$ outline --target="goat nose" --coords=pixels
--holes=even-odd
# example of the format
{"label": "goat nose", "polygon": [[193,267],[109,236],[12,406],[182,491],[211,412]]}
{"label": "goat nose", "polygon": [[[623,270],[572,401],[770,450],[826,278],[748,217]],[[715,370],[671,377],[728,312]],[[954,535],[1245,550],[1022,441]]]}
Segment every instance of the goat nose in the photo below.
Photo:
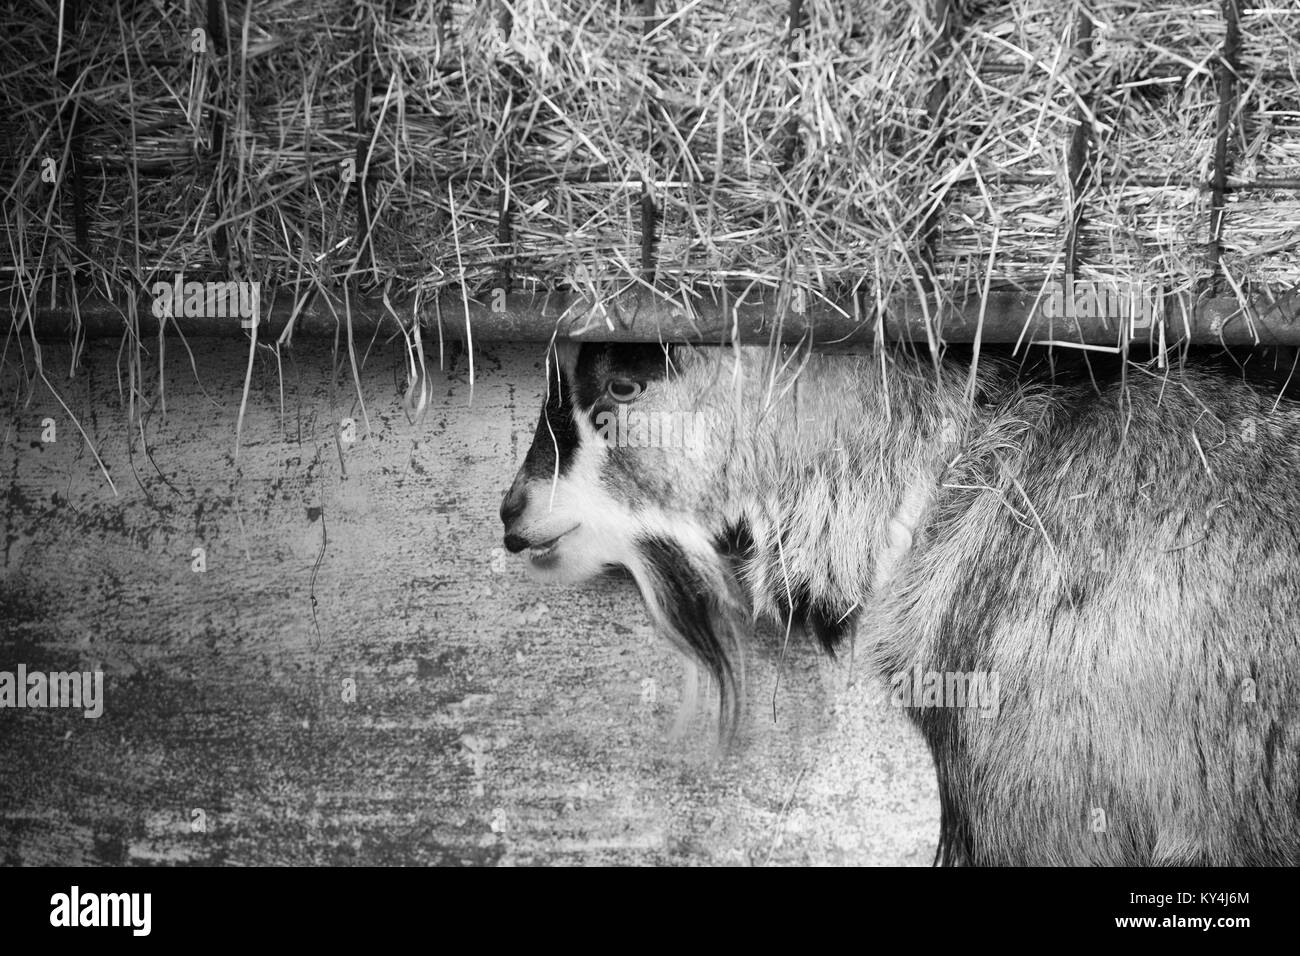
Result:
{"label": "goat nose", "polygon": [[519,552],[530,546],[528,541],[519,535],[511,533],[507,533],[504,538],[504,544],[507,550],[513,554]]}
{"label": "goat nose", "polygon": [[516,482],[506,494],[503,499],[500,509],[500,516],[503,524],[508,531],[524,512],[527,505],[527,496],[520,482]]}

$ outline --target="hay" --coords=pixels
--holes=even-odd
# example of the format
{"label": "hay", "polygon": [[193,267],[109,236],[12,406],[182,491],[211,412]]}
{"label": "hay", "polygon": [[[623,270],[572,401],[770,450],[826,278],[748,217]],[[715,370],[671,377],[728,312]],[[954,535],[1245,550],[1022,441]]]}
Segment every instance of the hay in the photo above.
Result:
{"label": "hay", "polygon": [[[341,285],[481,297],[495,286],[604,295],[646,284],[683,301],[704,284],[829,296],[857,288],[868,302],[927,288],[956,299],[986,287],[1033,290],[1060,276],[1071,217],[1067,145],[1081,115],[1094,117],[1077,271],[1186,290],[1215,276],[1206,252],[1224,14],[1218,2],[1108,0],[1092,5],[1095,39],[1086,63],[1072,55],[1081,6],[1048,0],[957,1],[949,44],[936,29],[931,0],[808,0],[792,33],[787,0],[683,0],[643,17],[643,4],[539,0],[498,3],[283,1],[221,6],[230,15],[202,53],[191,52],[194,28],[207,28],[207,4],[201,0],[91,5],[61,34],[59,2],[18,2],[0,53],[6,255],[0,261],[0,290],[19,320],[36,300],[70,284],[137,303],[157,276],[247,278],[297,300],[319,293],[341,302]],[[1222,264],[1236,289],[1300,284],[1300,190],[1249,183],[1300,178],[1299,3],[1264,0],[1242,10],[1240,109],[1233,124]],[[942,78],[950,89],[943,115],[930,115],[928,97]],[[55,159],[57,183],[41,182],[42,163]]]}

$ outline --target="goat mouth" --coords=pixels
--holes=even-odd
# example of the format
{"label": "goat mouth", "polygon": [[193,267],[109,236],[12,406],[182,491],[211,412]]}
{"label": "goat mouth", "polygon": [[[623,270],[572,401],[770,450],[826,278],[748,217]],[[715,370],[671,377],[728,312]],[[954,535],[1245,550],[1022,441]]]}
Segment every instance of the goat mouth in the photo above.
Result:
{"label": "goat mouth", "polygon": [[529,546],[528,553],[529,560],[535,564],[544,565],[553,563],[559,542],[580,525],[575,525],[574,527],[546,541],[535,544]]}

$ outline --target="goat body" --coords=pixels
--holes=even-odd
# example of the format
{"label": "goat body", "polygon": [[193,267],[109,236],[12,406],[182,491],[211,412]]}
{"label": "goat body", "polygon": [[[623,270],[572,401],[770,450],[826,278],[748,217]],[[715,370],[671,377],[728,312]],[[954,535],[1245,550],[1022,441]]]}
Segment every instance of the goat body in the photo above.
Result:
{"label": "goat body", "polygon": [[[900,352],[839,356],[747,349],[566,345],[550,354],[547,397],[532,446],[501,508],[509,550],[527,551],[534,573],[561,581],[579,581],[613,565],[630,569],[660,630],[711,674],[721,691],[724,729],[738,720],[744,639],[755,615],[799,624],[831,653],[848,638],[884,682],[910,690],[899,700],[928,743],[939,775],[943,862],[985,864],[1297,864],[1300,852],[1300,406],[1218,372],[1130,369],[1123,383],[1027,383],[998,361],[981,361],[977,375],[955,365],[928,366]],[[689,423],[695,441],[659,442],[602,428],[621,415],[625,421]],[[978,708],[948,699],[953,675],[979,681]],[[904,675],[940,675],[924,694]]]}

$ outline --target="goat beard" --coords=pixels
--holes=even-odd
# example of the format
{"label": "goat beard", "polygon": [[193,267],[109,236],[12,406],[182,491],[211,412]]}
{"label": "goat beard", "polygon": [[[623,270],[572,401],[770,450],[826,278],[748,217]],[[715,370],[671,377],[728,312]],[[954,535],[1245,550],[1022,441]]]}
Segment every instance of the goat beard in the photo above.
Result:
{"label": "goat beard", "polygon": [[718,729],[720,742],[725,746],[734,739],[742,714],[744,679],[742,634],[745,604],[742,591],[728,563],[717,551],[698,552],[667,536],[657,535],[637,539],[630,569],[657,629],[682,653],[705,669],[718,688],[719,699]]}

